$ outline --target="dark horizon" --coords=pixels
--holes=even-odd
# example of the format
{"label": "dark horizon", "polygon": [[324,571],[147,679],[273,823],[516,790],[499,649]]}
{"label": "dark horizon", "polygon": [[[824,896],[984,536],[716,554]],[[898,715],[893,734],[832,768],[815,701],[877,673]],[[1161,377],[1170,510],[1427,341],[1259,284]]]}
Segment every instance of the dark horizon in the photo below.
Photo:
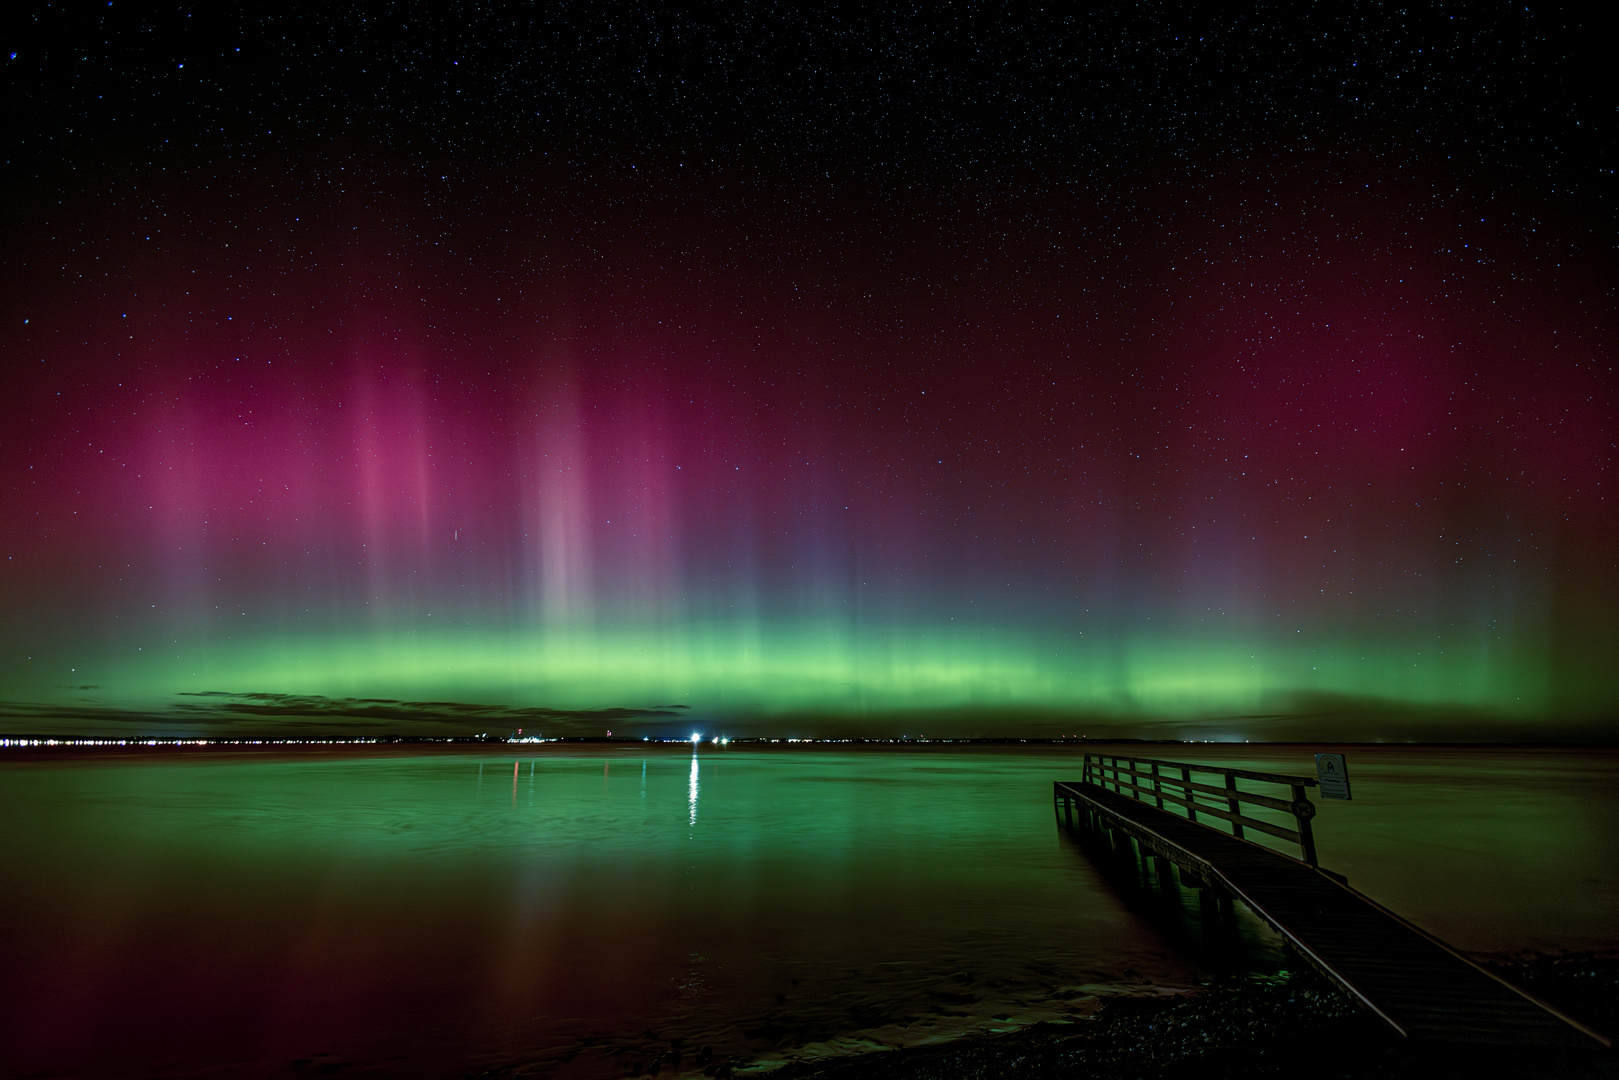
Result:
{"label": "dark horizon", "polygon": [[1459,746],[1610,745],[1618,742],[1611,720],[1554,722],[1434,709],[1419,710],[1372,698],[1316,699],[1310,712],[1225,716],[1181,716],[1070,713],[1053,710],[973,708],[897,711],[867,716],[805,712],[715,713],[682,705],[569,710],[456,702],[328,698],[312,695],[214,693],[188,695],[202,700],[144,709],[0,701],[0,739],[288,739],[475,740],[486,734],[492,742],[520,734],[572,742],[585,740],[689,742],[693,733],[748,743],[778,739],[873,742],[924,739],[972,742],[1015,740],[1056,743],[1079,740],[1274,745],[1448,745]]}

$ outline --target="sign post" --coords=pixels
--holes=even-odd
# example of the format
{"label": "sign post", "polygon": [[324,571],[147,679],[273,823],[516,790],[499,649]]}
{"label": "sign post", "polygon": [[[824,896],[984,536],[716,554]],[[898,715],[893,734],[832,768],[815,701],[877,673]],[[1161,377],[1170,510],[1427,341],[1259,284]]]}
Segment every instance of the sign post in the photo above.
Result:
{"label": "sign post", "polygon": [[1319,753],[1315,755],[1320,793],[1322,797],[1328,799],[1351,800],[1351,793],[1345,758],[1343,754],[1327,753]]}

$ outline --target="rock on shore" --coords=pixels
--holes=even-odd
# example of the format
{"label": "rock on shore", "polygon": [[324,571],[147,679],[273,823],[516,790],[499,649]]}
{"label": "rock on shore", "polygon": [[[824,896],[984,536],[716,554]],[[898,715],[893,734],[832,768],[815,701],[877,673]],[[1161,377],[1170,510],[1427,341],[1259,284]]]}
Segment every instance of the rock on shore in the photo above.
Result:
{"label": "rock on shore", "polygon": [[[1091,1019],[1071,1024],[1042,1024],[1014,1033],[832,1061],[791,1064],[767,1074],[773,1080],[997,1080],[1010,1077],[1112,1080],[1333,1080],[1476,1080],[1480,1077],[1522,1077],[1528,1080],[1619,1080],[1619,1053],[1555,1053],[1483,1047],[1423,1047],[1398,1038],[1311,971],[1218,982],[1200,993],[1169,1000],[1127,998],[1110,1001]],[[1540,957],[1499,965],[1503,974],[1604,1033],[1619,1027],[1619,958]],[[730,1075],[732,1066],[711,1067],[710,1075]]]}

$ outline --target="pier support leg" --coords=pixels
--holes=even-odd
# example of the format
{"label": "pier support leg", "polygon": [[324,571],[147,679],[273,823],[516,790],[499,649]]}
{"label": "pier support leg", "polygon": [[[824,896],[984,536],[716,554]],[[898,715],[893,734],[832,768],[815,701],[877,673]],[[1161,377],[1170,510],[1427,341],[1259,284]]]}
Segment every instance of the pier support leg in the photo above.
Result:
{"label": "pier support leg", "polygon": [[1157,882],[1160,891],[1168,894],[1174,892],[1174,882],[1172,864],[1168,859],[1159,856],[1154,859]]}
{"label": "pier support leg", "polygon": [[1219,921],[1219,915],[1217,903],[1212,889],[1205,885],[1198,888],[1199,913],[1203,926],[1204,937],[1209,937]]}

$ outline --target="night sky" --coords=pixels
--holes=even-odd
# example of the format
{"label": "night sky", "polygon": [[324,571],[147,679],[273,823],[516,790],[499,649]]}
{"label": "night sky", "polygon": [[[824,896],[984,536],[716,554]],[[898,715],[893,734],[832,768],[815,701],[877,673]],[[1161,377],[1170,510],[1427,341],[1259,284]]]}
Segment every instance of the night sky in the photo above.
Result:
{"label": "night sky", "polygon": [[1615,87],[1594,26],[1542,5],[1124,6],[1092,14],[979,5],[888,17],[861,9],[577,4],[556,18],[519,8],[145,6],[27,4],[5,18],[0,304],[0,732],[454,731],[848,733],[1140,733],[1256,737],[1612,737],[1619,729],[1619,507],[1615,507]]}

